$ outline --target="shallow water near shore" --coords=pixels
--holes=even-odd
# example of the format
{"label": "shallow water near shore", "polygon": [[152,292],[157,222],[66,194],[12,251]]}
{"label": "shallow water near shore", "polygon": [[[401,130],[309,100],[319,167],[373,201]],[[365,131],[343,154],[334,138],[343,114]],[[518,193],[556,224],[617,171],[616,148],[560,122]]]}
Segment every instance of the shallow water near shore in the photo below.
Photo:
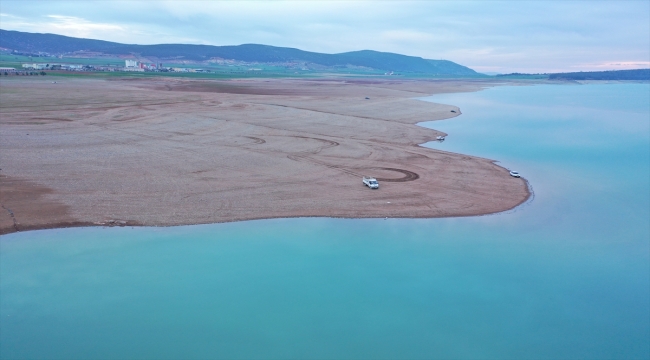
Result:
{"label": "shallow water near shore", "polygon": [[73,228],[17,233],[0,237],[0,358],[132,359],[137,358],[447,358],[650,358],[650,85],[643,84],[503,86],[472,93],[436,95],[425,100],[460,106],[463,115],[452,119],[421,124],[449,133],[447,140],[424,146],[499,160],[502,166],[517,170],[532,184],[534,199],[513,210],[488,216],[442,219],[277,219],[221,224],[159,228]]}

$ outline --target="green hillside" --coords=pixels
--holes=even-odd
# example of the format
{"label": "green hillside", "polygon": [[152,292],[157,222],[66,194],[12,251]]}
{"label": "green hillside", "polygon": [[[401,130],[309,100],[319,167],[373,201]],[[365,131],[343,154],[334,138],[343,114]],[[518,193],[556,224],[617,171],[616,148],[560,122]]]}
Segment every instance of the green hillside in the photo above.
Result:
{"label": "green hillside", "polygon": [[301,63],[333,68],[359,67],[377,70],[416,74],[475,76],[482,75],[469,68],[447,60],[431,60],[413,56],[367,50],[333,54],[328,54],[304,51],[298,49],[255,44],[248,44],[233,46],[222,46],[178,44],[143,45],[123,44],[98,40],[76,38],[52,34],[45,34],[0,30],[0,47],[24,54],[46,53],[52,55],[63,55],[82,51],[98,53],[111,56],[132,55],[158,59],[162,61],[178,60],[204,61],[216,58],[254,63]]}

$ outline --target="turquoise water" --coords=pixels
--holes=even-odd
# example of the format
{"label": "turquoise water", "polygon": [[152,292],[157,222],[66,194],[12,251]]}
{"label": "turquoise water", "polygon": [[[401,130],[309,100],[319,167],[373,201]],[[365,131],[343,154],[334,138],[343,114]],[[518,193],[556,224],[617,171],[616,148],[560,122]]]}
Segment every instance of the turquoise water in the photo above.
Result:
{"label": "turquoise water", "polygon": [[76,228],[18,233],[0,237],[0,358],[166,359],[233,358],[495,358],[650,358],[650,84],[611,85],[551,85],[520,87],[498,87],[475,93],[440,95],[428,99],[461,106],[463,116],[426,125],[450,133],[446,141],[427,146],[500,160],[502,166],[516,169],[532,183],[534,200],[512,211],[490,216],[446,219],[282,219],[168,228]]}

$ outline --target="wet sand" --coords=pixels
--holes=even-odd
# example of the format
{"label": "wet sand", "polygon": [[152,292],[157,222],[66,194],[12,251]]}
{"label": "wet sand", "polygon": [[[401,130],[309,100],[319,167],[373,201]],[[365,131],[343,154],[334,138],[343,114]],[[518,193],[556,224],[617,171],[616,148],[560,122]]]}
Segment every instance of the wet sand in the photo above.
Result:
{"label": "wet sand", "polygon": [[[0,79],[0,233],[45,228],[87,225],[134,225],[163,226],[223,222],[265,218],[317,216],[357,218],[378,217],[443,217],[480,215],[508,210],[525,201],[529,195],[525,180],[509,177],[508,172],[488,159],[419,147],[443,133],[417,126],[418,122],[445,119],[461,114],[455,106],[424,102],[414,99],[436,93],[476,91],[493,83],[462,81],[387,81],[324,79],[306,80],[267,79],[222,81],[206,80],[149,79],[129,80],[66,79],[15,77]],[[377,176],[382,187],[372,191],[361,184],[362,175]]]}

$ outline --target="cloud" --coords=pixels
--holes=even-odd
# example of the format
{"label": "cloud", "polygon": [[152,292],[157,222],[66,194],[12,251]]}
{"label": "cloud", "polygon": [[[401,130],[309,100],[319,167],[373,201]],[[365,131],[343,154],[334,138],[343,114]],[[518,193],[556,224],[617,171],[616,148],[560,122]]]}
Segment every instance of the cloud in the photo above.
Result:
{"label": "cloud", "polygon": [[82,18],[72,16],[56,15],[47,15],[46,17],[52,20],[39,25],[58,30],[58,32],[64,32],[68,34],[75,34],[71,36],[87,36],[94,33],[101,33],[118,31],[119,32],[124,32],[127,30],[124,26],[116,24],[92,22]]}
{"label": "cloud", "polygon": [[399,29],[397,30],[393,30],[385,31],[381,32],[379,36],[385,41],[394,42],[407,42],[418,43],[429,42],[435,39],[435,35],[429,32],[421,31],[410,29]]}
{"label": "cloud", "polygon": [[54,33],[68,36],[79,37],[89,37],[98,36],[103,37],[107,33],[127,33],[127,27],[117,24],[97,22],[92,22],[85,19],[73,16],[57,15],[47,15],[37,18],[28,18],[4,13],[0,15],[3,17],[2,27],[25,31],[45,33]]}
{"label": "cloud", "polygon": [[34,32],[48,32],[120,42],[145,44],[168,43],[185,43],[223,45],[257,43],[330,53],[367,49],[390,52],[435,59],[447,59],[475,68],[503,72],[541,72],[586,69],[624,68],[650,62],[650,1],[536,1],[530,2],[500,1],[381,1],[377,2],[355,1],[244,1],[113,1],[93,2],[89,5],[76,1],[16,1],[5,0],[2,4],[1,28]]}
{"label": "cloud", "polygon": [[0,15],[2,19],[1,28],[21,31],[43,33],[52,33],[66,36],[97,39],[125,43],[153,44],[162,42],[162,38],[169,42],[203,44],[210,43],[194,37],[174,34],[173,30],[166,29],[156,26],[148,26],[136,23],[127,24],[116,22],[100,22],[91,21],[81,17],[55,14],[49,14],[38,17],[25,17],[4,13]]}

